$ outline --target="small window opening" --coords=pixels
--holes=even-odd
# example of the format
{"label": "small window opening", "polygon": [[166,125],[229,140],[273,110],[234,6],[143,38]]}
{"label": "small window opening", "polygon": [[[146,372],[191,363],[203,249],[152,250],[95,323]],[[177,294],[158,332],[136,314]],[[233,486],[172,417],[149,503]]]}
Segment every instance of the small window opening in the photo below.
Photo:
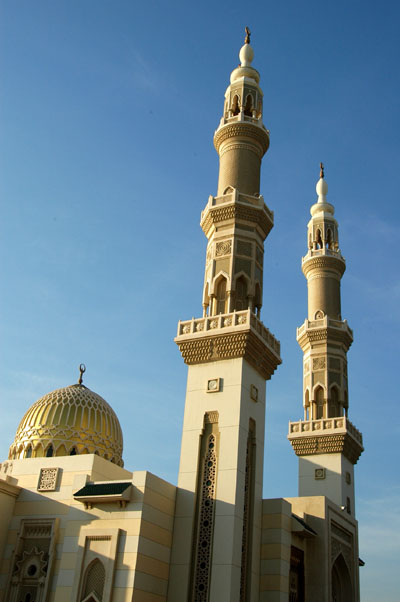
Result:
{"label": "small window opening", "polygon": [[232,113],[234,116],[238,115],[240,111],[239,104],[239,99],[237,95],[235,95],[233,99],[232,108]]}
{"label": "small window opening", "polygon": [[72,456],[77,455],[77,451],[75,447],[73,447],[70,452],[71,457]]}
{"label": "small window opening", "polygon": [[326,242],[327,248],[332,249],[333,247],[333,242],[332,233],[331,229],[328,229],[327,233]]}
{"label": "small window opening", "polygon": [[222,314],[226,313],[226,279],[222,278],[218,284],[217,288],[216,297],[216,314]]}
{"label": "small window opening", "polygon": [[47,449],[46,453],[46,457],[53,457],[54,453],[54,449],[52,445],[50,445]]}
{"label": "small window opening", "polygon": [[244,114],[251,117],[252,115],[253,103],[253,99],[251,94],[249,94],[246,99],[246,102],[244,110]]}
{"label": "small window opening", "polygon": [[33,446],[29,445],[26,451],[25,457],[27,458],[31,458],[32,456],[32,447]]}
{"label": "small window opening", "polygon": [[247,309],[248,305],[247,294],[247,285],[245,280],[242,276],[236,281],[235,310],[243,310]]}
{"label": "small window opening", "polygon": [[321,235],[321,231],[318,229],[316,233],[316,237],[317,249],[322,249],[323,245]]}

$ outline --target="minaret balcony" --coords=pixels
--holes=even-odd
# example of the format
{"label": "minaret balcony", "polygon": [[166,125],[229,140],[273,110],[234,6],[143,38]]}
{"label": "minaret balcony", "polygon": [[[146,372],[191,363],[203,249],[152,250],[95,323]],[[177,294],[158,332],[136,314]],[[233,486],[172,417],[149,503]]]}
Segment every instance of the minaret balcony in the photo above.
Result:
{"label": "minaret balcony", "polygon": [[302,264],[312,258],[324,256],[337,258],[345,262],[345,258],[344,258],[339,250],[330,249],[326,247],[319,249],[310,249],[304,257],[302,257]]}
{"label": "minaret balcony", "polygon": [[327,453],[343,453],[354,465],[363,451],[363,440],[361,432],[352,424],[348,418],[344,416],[305,421],[301,420],[297,422],[289,422],[289,429],[288,438],[296,454],[300,456],[313,455]]}
{"label": "minaret balcony", "polygon": [[305,344],[314,342],[319,340],[321,341],[330,339],[344,343],[349,348],[353,341],[353,332],[346,320],[335,320],[325,315],[324,317],[314,320],[308,320],[307,318],[301,327],[297,328],[297,340],[302,349]]}
{"label": "minaret balcony", "polygon": [[267,380],[271,377],[277,366],[281,363],[280,352],[280,343],[251,310],[238,311],[200,318],[193,318],[187,321],[179,321],[177,335],[174,340],[178,345],[185,362],[190,365],[240,357],[245,357]]}
{"label": "minaret balcony", "polygon": [[266,206],[263,195],[256,195],[242,194],[236,189],[232,189],[225,194],[215,197],[210,195],[206,206],[201,215],[200,224],[205,234],[209,237],[212,228],[227,222],[230,223],[243,222],[253,224],[259,228],[264,240],[274,225],[274,213]]}

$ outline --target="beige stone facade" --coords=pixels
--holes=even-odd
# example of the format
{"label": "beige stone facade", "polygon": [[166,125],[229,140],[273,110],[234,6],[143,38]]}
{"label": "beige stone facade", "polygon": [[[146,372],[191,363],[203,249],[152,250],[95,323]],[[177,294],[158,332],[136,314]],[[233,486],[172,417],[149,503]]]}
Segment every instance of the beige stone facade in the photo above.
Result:
{"label": "beige stone facade", "polygon": [[207,243],[201,317],[180,321],[175,340],[188,368],[188,375],[177,487],[146,471],[134,473],[124,468],[122,431],[117,416],[105,400],[82,384],[82,372],[78,383],[46,394],[30,407],[20,423],[8,457],[0,467],[0,602],[357,602],[359,598],[357,523],[355,519],[354,465],[363,449],[362,435],[348,419],[347,352],[353,340],[352,332],[341,316],[340,281],[346,267],[338,243],[338,226],[332,205],[326,201],[327,186],[322,172],[317,187],[318,201],[312,206],[303,268],[308,284],[309,312],[305,322],[296,333],[304,355],[304,420],[290,423],[288,437],[299,459],[299,497],[263,500],[264,429],[267,405],[266,384],[281,362],[279,342],[261,320],[264,244],[275,219],[260,193],[260,163],[269,146],[269,132],[263,123],[263,99],[259,74],[252,66],[253,54],[248,34],[225,95],[222,118],[213,139],[220,163],[217,196],[210,196],[200,219]]}

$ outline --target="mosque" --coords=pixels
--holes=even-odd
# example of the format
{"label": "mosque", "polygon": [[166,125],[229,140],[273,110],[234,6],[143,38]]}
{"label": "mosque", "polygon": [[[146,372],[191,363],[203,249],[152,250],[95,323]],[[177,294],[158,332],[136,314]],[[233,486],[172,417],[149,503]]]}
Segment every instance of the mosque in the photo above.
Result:
{"label": "mosque", "polygon": [[269,145],[269,132],[263,124],[263,95],[248,32],[240,54],[240,65],[233,70],[226,93],[222,117],[213,139],[220,160],[217,196],[210,196],[200,218],[207,244],[201,318],[179,321],[175,340],[188,368],[188,375],[178,483],[177,487],[146,471],[132,472],[124,467],[122,431],[117,416],[106,400],[83,385],[83,365],[78,383],[48,393],[33,404],[22,418],[9,452],[0,469],[0,602],[358,602],[359,593],[358,527],[355,515],[354,466],[363,450],[362,435],[348,419],[347,353],[354,335],[341,313],[340,282],[345,269],[333,207],[327,200],[327,188],[322,163],[316,202],[312,205],[302,269],[308,284],[308,316],[297,330],[297,340],[303,352],[303,420],[289,423],[288,439],[299,459],[299,498],[262,499],[266,392],[266,382],[281,363],[279,342],[261,321],[264,242],[273,226],[274,217],[260,193],[260,166]]}

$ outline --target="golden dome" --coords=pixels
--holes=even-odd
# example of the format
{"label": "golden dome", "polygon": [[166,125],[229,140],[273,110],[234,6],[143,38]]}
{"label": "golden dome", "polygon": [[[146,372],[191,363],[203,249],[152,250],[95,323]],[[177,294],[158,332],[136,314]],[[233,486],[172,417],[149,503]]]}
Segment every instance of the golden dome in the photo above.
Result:
{"label": "golden dome", "polygon": [[123,445],[122,431],[117,416],[108,403],[101,397],[83,385],[78,383],[49,393],[36,401],[26,413],[20,423],[13,443],[10,448],[9,459],[60,456],[95,453],[123,467],[122,455]]}

